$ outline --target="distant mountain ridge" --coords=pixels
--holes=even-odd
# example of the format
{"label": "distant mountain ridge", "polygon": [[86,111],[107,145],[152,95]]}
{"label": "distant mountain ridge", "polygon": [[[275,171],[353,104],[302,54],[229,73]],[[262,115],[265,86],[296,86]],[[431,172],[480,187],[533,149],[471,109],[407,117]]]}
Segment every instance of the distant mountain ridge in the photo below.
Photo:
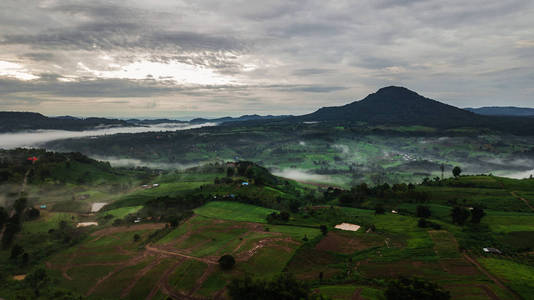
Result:
{"label": "distant mountain ridge", "polygon": [[511,106],[502,106],[504,107],[496,106],[489,106],[491,107],[469,108],[465,108],[463,109],[480,115],[495,116],[517,116],[530,117],[534,117],[534,108],[517,107]]}
{"label": "distant mountain ridge", "polygon": [[290,115],[279,115],[281,116],[269,115],[263,116],[256,114],[252,114],[254,115],[243,115],[239,117],[225,117],[212,119],[200,118],[196,118],[189,121],[191,123],[202,123],[211,122],[220,123],[235,122],[246,121],[265,120],[280,119],[290,117]]}
{"label": "distant mountain ridge", "polygon": [[204,118],[197,118],[190,121],[186,121],[169,119],[132,119],[122,120],[118,119],[98,118],[91,117],[87,118],[81,118],[70,116],[47,117],[39,113],[31,112],[0,112],[0,132],[9,132],[44,129],[51,130],[62,130],[77,131],[93,129],[102,126],[142,126],[166,123],[190,123],[195,124],[210,123],[226,123],[246,121],[265,120],[270,120],[284,118],[289,116],[275,116],[271,115],[261,116],[256,114],[252,115],[245,115],[238,117],[226,117],[210,119]]}
{"label": "distant mountain ridge", "polygon": [[98,118],[91,117],[82,119],[68,116],[56,117],[48,117],[39,113],[29,112],[0,112],[0,132],[10,132],[27,130],[48,129],[77,131],[82,130],[93,129],[100,126],[128,126],[128,123],[124,121],[116,119]]}

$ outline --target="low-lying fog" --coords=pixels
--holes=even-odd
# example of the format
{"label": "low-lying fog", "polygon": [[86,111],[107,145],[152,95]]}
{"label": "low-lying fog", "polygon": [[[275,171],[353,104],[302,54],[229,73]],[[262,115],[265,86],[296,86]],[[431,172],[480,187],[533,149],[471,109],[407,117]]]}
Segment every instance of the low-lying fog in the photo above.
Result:
{"label": "low-lying fog", "polygon": [[89,156],[96,160],[109,162],[113,167],[147,167],[152,169],[171,170],[175,169],[184,170],[190,168],[196,167],[205,164],[202,162],[187,164],[174,163],[154,162],[149,162],[137,159],[127,158],[108,157],[96,156]]}
{"label": "low-lying fog", "polygon": [[12,149],[20,147],[33,147],[51,141],[72,138],[92,137],[124,133],[132,133],[155,132],[169,131],[184,130],[217,125],[216,123],[188,124],[186,123],[163,123],[137,127],[118,127],[80,131],[52,130],[40,130],[12,133],[6,133],[0,134],[0,148],[7,149]]}
{"label": "low-lying fog", "polygon": [[302,182],[308,182],[327,183],[331,183],[334,181],[331,176],[311,173],[305,170],[299,169],[284,169],[271,172],[273,175],[286,178],[291,179]]}
{"label": "low-lying fog", "polygon": [[510,173],[502,173],[504,174],[497,173],[498,176],[500,176],[515,179],[523,179],[531,177],[529,176],[534,176],[534,170],[530,170],[526,171],[522,171]]}

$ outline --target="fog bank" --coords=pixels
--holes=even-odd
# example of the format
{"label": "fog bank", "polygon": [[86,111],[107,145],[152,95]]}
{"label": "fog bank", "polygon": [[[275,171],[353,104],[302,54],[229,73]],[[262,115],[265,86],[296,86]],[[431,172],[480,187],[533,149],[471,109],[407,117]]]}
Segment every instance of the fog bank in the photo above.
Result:
{"label": "fog bank", "polygon": [[202,162],[188,164],[172,163],[168,163],[160,162],[162,163],[143,161],[138,159],[126,158],[111,157],[95,156],[91,156],[91,158],[101,161],[106,161],[110,163],[114,167],[147,167],[153,169],[169,170],[176,169],[183,170],[199,166],[203,164]]}
{"label": "fog bank", "polygon": [[529,170],[527,171],[522,171],[511,173],[501,174],[503,175],[499,174],[497,175],[500,176],[515,179],[522,179],[529,178],[531,175],[534,176],[534,170]]}
{"label": "fog bank", "polygon": [[216,123],[189,124],[187,123],[160,123],[162,124],[157,124],[139,127],[118,127],[98,129],[83,131],[49,130],[40,130],[12,133],[6,133],[0,134],[0,148],[7,149],[12,149],[20,147],[34,147],[50,141],[72,138],[93,137],[123,133],[132,133],[155,132],[169,131],[184,130],[217,125]]}
{"label": "fog bank", "polygon": [[284,169],[271,172],[273,175],[286,178],[304,182],[327,183],[334,181],[330,176],[310,173],[305,170],[299,169]]}

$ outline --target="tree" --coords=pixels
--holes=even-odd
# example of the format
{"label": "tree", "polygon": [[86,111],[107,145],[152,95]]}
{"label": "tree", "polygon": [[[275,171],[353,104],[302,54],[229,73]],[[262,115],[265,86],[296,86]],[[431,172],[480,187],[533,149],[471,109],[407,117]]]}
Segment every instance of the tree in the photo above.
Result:
{"label": "tree", "polygon": [[170,218],[169,222],[171,227],[174,228],[178,227],[179,223],[179,218],[176,216],[174,216]]}
{"label": "tree", "polygon": [[39,210],[32,207],[29,207],[25,212],[25,216],[27,220],[34,220],[40,217],[40,212]]}
{"label": "tree", "polygon": [[381,204],[377,204],[375,207],[375,215],[378,214],[385,214],[385,210],[383,206]]}
{"label": "tree", "polygon": [[12,247],[10,257],[10,259],[15,260],[22,254],[24,253],[24,250],[20,245],[16,244]]}
{"label": "tree", "polygon": [[294,199],[292,199],[289,203],[289,208],[292,213],[298,213],[299,209],[301,205],[301,204],[298,200]]}
{"label": "tree", "polygon": [[386,299],[391,300],[410,300],[414,299],[423,300],[447,300],[451,298],[450,293],[444,290],[436,284],[422,279],[414,278],[406,278],[402,277],[398,279],[390,281],[385,292]]}
{"label": "tree", "polygon": [[235,173],[235,169],[233,167],[229,167],[227,170],[227,177],[233,177]]}
{"label": "tree", "polygon": [[4,225],[7,221],[9,217],[9,216],[4,207],[0,207],[0,232],[1,232]]}
{"label": "tree", "polygon": [[38,297],[40,294],[40,290],[48,285],[50,281],[50,279],[47,274],[45,269],[41,268],[40,268],[38,269],[37,269],[26,277],[24,281],[33,289],[36,296]]}
{"label": "tree", "polygon": [[462,172],[461,168],[457,166],[455,166],[452,171],[454,177],[459,177]]}
{"label": "tree", "polygon": [[223,255],[218,261],[221,268],[221,269],[226,270],[232,269],[235,264],[235,260],[233,256],[226,254],[228,255]]}
{"label": "tree", "polygon": [[273,299],[280,300],[295,300],[306,299],[311,300],[320,299],[324,299],[322,296],[312,293],[311,287],[303,281],[298,280],[292,275],[288,273],[282,273],[270,281],[260,280],[254,280],[248,276],[242,279],[234,278],[227,287],[230,298],[234,300],[247,300],[251,299],[264,300],[269,300]]}
{"label": "tree", "polygon": [[27,265],[29,261],[29,255],[28,253],[24,253],[22,256],[22,263],[23,265]]}
{"label": "tree", "polygon": [[20,197],[22,198],[19,198],[14,202],[13,207],[17,213],[17,214],[21,215],[21,214],[26,207],[27,205],[27,199],[24,197]]}
{"label": "tree", "polygon": [[133,237],[133,241],[136,242],[138,242],[140,239],[140,235],[139,234],[135,234]]}
{"label": "tree", "polygon": [[420,218],[427,218],[431,216],[431,212],[429,207],[428,206],[418,205],[417,208],[416,212],[416,216]]}
{"label": "tree", "polygon": [[280,219],[285,222],[289,221],[290,218],[290,214],[288,212],[282,211],[280,214]]}
{"label": "tree", "polygon": [[120,226],[125,222],[121,219],[115,219],[112,224],[114,226]]}
{"label": "tree", "polygon": [[326,225],[320,225],[320,229],[323,235],[326,235],[328,231],[328,229]]}
{"label": "tree", "polygon": [[428,227],[427,220],[423,218],[422,218],[418,220],[418,227],[423,228],[424,228]]}
{"label": "tree", "polygon": [[452,222],[461,226],[465,224],[466,220],[469,218],[470,212],[464,208],[462,207],[457,206],[455,207],[454,207],[451,213],[452,218]]}
{"label": "tree", "polygon": [[471,211],[471,222],[474,223],[478,224],[485,215],[485,213],[483,209],[481,207],[477,206],[472,209]]}

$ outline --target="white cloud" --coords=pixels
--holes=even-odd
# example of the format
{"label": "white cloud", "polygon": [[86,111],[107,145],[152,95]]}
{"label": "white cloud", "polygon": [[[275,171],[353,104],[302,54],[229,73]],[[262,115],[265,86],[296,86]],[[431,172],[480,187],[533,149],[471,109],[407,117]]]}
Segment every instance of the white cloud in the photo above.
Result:
{"label": "white cloud", "polygon": [[0,59],[0,76],[12,77],[17,78],[17,79],[26,81],[27,80],[31,80],[39,78],[39,76],[36,76],[28,71],[23,65],[6,61],[1,61]]}

